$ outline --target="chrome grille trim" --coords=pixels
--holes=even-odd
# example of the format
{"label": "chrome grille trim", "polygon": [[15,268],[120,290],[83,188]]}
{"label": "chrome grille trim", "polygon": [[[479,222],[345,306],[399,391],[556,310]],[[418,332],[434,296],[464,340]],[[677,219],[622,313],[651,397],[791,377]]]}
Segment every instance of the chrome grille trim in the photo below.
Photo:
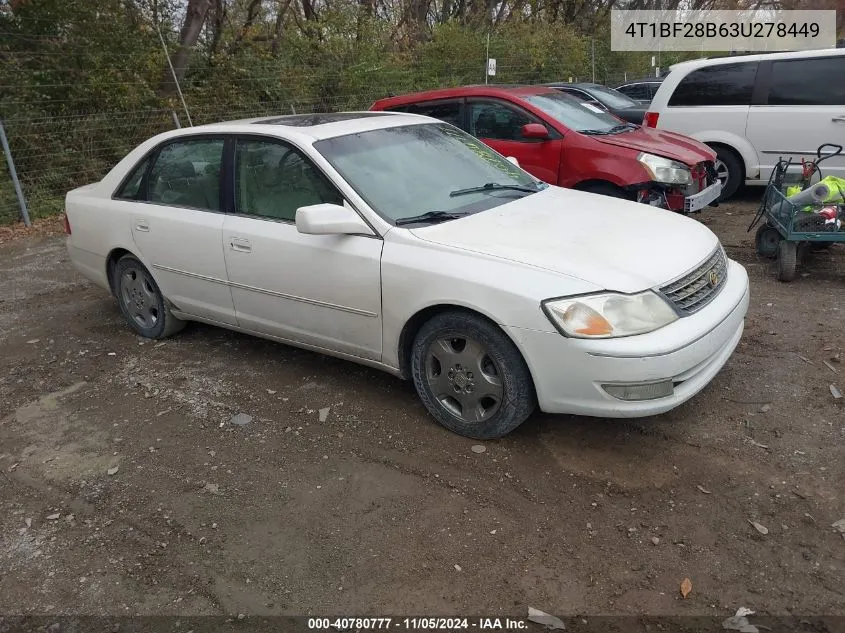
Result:
{"label": "chrome grille trim", "polygon": [[[661,287],[659,291],[681,317],[688,316],[697,312],[710,303],[719,293],[726,284],[727,276],[727,259],[723,250],[721,244],[704,262],[676,280]],[[715,285],[712,281],[715,275]]]}

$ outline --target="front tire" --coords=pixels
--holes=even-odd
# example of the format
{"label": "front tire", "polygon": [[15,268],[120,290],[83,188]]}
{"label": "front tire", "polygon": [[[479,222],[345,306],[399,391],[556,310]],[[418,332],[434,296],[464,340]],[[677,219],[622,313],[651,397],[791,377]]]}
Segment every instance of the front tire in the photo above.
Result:
{"label": "front tire", "polygon": [[185,322],[174,317],[153,277],[140,261],[132,255],[126,255],[117,262],[114,272],[114,288],[120,309],[127,322],[137,333],[146,338],[155,339],[165,338],[179,331],[185,326]]}
{"label": "front tire", "polygon": [[416,337],[412,349],[411,369],[415,387],[424,405],[438,422],[455,433],[476,439],[492,439],[504,436],[515,429],[527,419],[536,407],[536,396],[528,367],[514,343],[494,324],[476,315],[456,311],[438,314],[423,325]]}
{"label": "front tire", "polygon": [[784,240],[778,245],[778,280],[785,282],[789,282],[795,279],[797,264],[797,243]]}

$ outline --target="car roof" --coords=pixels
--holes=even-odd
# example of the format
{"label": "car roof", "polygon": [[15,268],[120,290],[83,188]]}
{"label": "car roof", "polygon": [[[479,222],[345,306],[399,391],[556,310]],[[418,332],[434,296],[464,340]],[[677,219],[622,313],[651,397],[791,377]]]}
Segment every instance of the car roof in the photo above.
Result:
{"label": "car roof", "polygon": [[640,83],[661,83],[665,80],[665,76],[658,76],[656,77],[645,77],[636,79],[632,79],[625,81],[617,86],[623,86]]}
{"label": "car roof", "polygon": [[845,49],[830,48],[799,51],[777,52],[754,54],[742,54],[724,57],[697,59],[678,63],[670,66],[670,71],[681,70],[691,70],[703,67],[733,63],[749,62],[769,60],[797,59],[832,56],[845,56]]}
{"label": "car roof", "polygon": [[355,112],[321,113],[297,114],[261,117],[215,123],[176,130],[168,135],[173,136],[188,134],[235,133],[243,134],[258,133],[273,136],[294,136],[314,141],[368,131],[412,124],[421,124],[435,122],[431,118],[413,114],[382,112],[361,111]]}
{"label": "car roof", "polygon": [[496,97],[521,96],[555,92],[553,88],[546,86],[510,84],[493,84],[491,85],[469,85],[460,87],[431,90],[384,98],[376,101],[372,106],[381,108],[386,107],[392,107],[426,101],[472,96],[483,97]]}
{"label": "car roof", "polygon": [[554,87],[565,87],[584,88],[605,87],[600,84],[589,82],[553,82],[543,85]]}

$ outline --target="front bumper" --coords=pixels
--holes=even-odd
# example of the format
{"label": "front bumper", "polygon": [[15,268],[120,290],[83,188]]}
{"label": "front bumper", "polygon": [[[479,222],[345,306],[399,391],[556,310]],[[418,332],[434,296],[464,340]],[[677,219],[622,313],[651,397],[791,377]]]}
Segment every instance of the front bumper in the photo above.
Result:
{"label": "front bumper", "polygon": [[[545,412],[621,418],[655,415],[670,410],[691,398],[705,387],[725,364],[741,338],[749,300],[748,278],[745,268],[730,260],[727,282],[717,298],[702,310],[649,334],[616,339],[590,340],[568,338],[556,333],[511,327],[504,328],[520,348],[532,374],[540,407]],[[639,383],[670,379],[674,384],[673,394],[649,400],[622,400],[609,395],[602,386],[612,383]]]}
{"label": "front bumper", "polygon": [[699,192],[684,198],[684,212],[689,213],[698,211],[716,201],[721,194],[722,187],[721,182],[717,181]]}

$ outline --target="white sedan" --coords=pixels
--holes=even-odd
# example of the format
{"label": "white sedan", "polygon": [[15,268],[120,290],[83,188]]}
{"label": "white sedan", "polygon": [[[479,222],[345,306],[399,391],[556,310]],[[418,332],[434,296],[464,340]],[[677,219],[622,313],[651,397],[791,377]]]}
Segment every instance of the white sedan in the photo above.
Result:
{"label": "white sedan", "polygon": [[66,202],[68,249],[72,262],[85,275],[113,293],[128,324],[143,337],[162,338],[177,332],[187,320],[209,323],[363,363],[412,380],[425,406],[440,423],[459,434],[479,438],[498,438],[520,425],[534,410],[611,417],[647,416],[667,411],[695,395],[717,374],[740,340],[749,299],[748,278],[743,267],[727,258],[715,234],[693,219],[630,202],[544,185],[480,142],[448,124],[415,115],[373,112],[286,116],[231,122],[171,131],[149,140],[130,153],[101,181],[69,192]]}

